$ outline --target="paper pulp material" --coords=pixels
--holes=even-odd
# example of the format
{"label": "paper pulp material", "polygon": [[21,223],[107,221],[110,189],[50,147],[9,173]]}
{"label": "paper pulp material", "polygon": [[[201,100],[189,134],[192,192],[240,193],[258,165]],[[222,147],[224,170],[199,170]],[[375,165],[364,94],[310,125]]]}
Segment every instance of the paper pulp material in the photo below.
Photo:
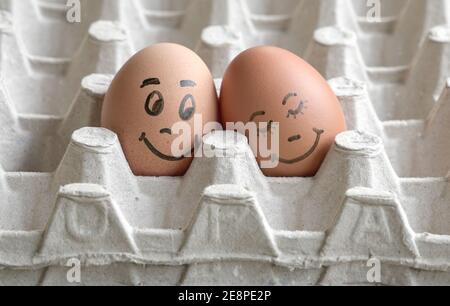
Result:
{"label": "paper pulp material", "polygon": [[[338,285],[373,284],[396,285],[450,285],[450,186],[449,182],[450,160],[450,55],[449,4],[447,0],[381,1],[381,16],[375,20],[367,19],[368,9],[364,0],[226,0],[143,1],[99,0],[81,1],[82,23],[67,23],[65,1],[0,1],[0,247],[0,285]],[[273,44],[293,51],[313,64],[328,80],[344,108],[349,130],[339,135],[315,178],[271,178],[263,176],[245,139],[229,132],[214,132],[204,139],[204,146],[222,154],[213,158],[197,157],[184,177],[134,177],[115,133],[98,127],[103,98],[115,73],[134,52],[146,45],[163,41],[177,42],[196,50],[210,67],[218,85],[229,62],[244,49],[261,44]],[[71,277],[79,264],[81,282]]]}

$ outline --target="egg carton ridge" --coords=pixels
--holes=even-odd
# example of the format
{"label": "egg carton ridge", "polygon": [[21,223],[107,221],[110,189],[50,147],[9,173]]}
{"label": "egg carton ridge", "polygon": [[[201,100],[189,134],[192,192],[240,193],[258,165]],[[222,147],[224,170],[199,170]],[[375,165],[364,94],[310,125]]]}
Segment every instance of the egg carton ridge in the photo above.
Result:
{"label": "egg carton ridge", "polygon": [[[67,273],[74,262],[82,265],[82,285],[343,285],[368,284],[367,273],[374,263],[381,263],[381,285],[446,285],[450,283],[450,183],[450,100],[449,33],[450,3],[446,0],[381,0],[381,19],[367,19],[368,7],[364,0],[81,0],[82,23],[73,25],[66,20],[66,0],[0,0],[0,285],[68,285]],[[242,50],[261,44],[271,44],[288,49],[312,63],[329,81],[344,110],[349,131],[339,135],[317,175],[312,178],[270,178],[263,175],[244,137],[238,135],[239,142],[231,145],[223,140],[237,135],[230,132],[215,132],[206,137],[204,145],[232,153],[229,157],[197,157],[184,177],[135,177],[131,171],[116,135],[99,127],[102,102],[113,76],[127,59],[140,48],[163,41],[184,44],[198,53],[210,67],[219,91],[222,77],[227,66]]]}
{"label": "egg carton ridge", "polygon": [[[186,176],[182,178],[161,178],[157,185],[152,178],[134,177],[128,167],[116,136],[105,129],[85,128],[75,132],[64,159],[57,172],[45,176],[25,175],[18,181],[17,175],[2,172],[2,182],[6,187],[6,197],[12,197],[17,191],[17,184],[47,186],[42,195],[53,194],[33,207],[33,214],[21,214],[23,227],[18,227],[17,213],[3,216],[9,223],[2,222],[2,248],[1,265],[8,268],[0,273],[10,273],[8,269],[13,267],[18,275],[28,275],[30,270],[41,275],[39,279],[57,283],[58,273],[70,259],[78,258],[88,270],[101,269],[104,273],[117,276],[114,266],[119,265],[129,274],[142,273],[137,283],[146,284],[151,274],[143,273],[144,266],[184,271],[180,277],[160,282],[167,284],[240,284],[263,281],[259,278],[252,279],[247,271],[259,266],[266,276],[269,269],[272,276],[261,283],[268,284],[309,284],[349,282],[363,282],[357,278],[343,279],[338,270],[344,269],[354,272],[362,269],[361,263],[377,258],[388,267],[386,284],[400,284],[393,275],[400,269],[404,275],[412,275],[409,281],[419,284],[426,281],[427,273],[433,273],[443,283],[448,277],[448,225],[440,225],[447,235],[416,234],[416,229],[426,225],[431,231],[438,223],[418,224],[425,216],[411,214],[411,208],[420,209],[420,204],[409,202],[405,190],[415,183],[395,177],[384,152],[381,139],[374,135],[354,131],[341,134],[318,175],[309,179],[280,179],[263,177],[244,138],[236,147],[222,146],[236,154],[234,158],[197,158]],[[157,224],[157,219],[143,221],[143,217],[164,210],[176,209],[183,217],[170,219],[167,224]],[[331,173],[345,173],[339,186],[330,185]],[[220,146],[221,132],[209,136],[205,143]],[[385,177],[370,175],[371,168],[383,169]],[[448,182],[423,182],[448,190]],[[167,200],[175,202],[177,207],[157,206]],[[45,210],[41,204],[51,199],[55,204]],[[212,268],[218,272],[209,277],[203,270]],[[225,273],[231,266],[243,272]],[[445,207],[431,206],[434,212],[441,208],[445,214]],[[163,189],[160,194],[153,194],[154,188]],[[15,206],[29,209],[25,201],[20,205]],[[430,255],[429,248],[441,251]],[[198,178],[193,191],[193,177]],[[258,188],[258,184],[267,185],[264,189]],[[20,250],[22,256],[12,256]],[[199,186],[207,180],[206,188]],[[175,187],[176,192],[165,192]],[[281,196],[277,203],[272,198]]]}

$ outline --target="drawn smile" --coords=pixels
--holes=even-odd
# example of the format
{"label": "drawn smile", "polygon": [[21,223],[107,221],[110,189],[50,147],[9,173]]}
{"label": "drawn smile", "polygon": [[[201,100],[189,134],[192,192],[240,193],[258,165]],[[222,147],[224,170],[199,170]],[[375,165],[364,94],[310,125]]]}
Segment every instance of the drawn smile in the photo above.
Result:
{"label": "drawn smile", "polygon": [[303,161],[312,155],[317,148],[320,142],[321,137],[322,135],[325,131],[320,129],[314,128],[313,129],[313,130],[316,134],[316,139],[314,144],[313,145],[305,154],[294,159],[285,159],[281,158],[280,157],[279,162],[286,164],[294,164]]}
{"label": "drawn smile", "polygon": [[[186,158],[186,156],[194,156],[196,146],[184,154],[179,157],[176,157],[164,154],[157,149],[146,136],[146,132],[142,132],[141,137],[140,135],[139,141],[144,143],[151,152],[158,157],[164,160],[175,162],[180,161]],[[195,143],[198,144],[199,142],[198,136],[195,136]]]}

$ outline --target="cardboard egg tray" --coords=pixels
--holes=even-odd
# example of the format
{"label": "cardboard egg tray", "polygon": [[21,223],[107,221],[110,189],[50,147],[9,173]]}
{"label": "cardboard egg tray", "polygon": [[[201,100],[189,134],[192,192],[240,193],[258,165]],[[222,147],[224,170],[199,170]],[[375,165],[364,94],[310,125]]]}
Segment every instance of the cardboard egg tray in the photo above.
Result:
{"label": "cardboard egg tray", "polygon": [[[66,19],[66,0],[0,0],[0,285],[70,285],[68,274],[78,261],[81,266],[80,285],[343,285],[374,284],[369,272],[373,267],[380,272],[375,284],[390,285],[450,285],[450,56],[450,0],[381,0],[380,17],[366,18],[370,8],[364,0],[81,0],[82,23],[69,23]],[[227,154],[223,157],[196,158],[185,177],[135,177],[130,170],[116,135],[98,127],[102,101],[113,75],[134,52],[147,45],[164,41],[178,42],[196,50],[209,66],[218,84],[229,62],[240,52],[251,46],[269,44],[289,49],[308,60],[330,81],[345,110],[349,131],[339,135],[315,178],[269,178],[263,176],[243,135],[232,145],[226,139],[237,136],[228,132],[214,132],[204,142]]]}

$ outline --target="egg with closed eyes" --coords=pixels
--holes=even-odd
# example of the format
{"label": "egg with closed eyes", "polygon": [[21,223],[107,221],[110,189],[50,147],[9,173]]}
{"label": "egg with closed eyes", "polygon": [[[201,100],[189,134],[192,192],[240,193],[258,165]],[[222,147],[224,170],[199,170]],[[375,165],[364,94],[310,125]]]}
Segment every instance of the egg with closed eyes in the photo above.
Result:
{"label": "egg with closed eyes", "polygon": [[[113,80],[104,100],[101,121],[102,126],[115,132],[118,136],[125,155],[134,174],[141,176],[181,176],[186,172],[192,162],[195,144],[203,135],[196,134],[196,130],[201,130],[203,126],[198,129],[194,128],[194,116],[199,115],[203,124],[218,121],[218,100],[216,88],[211,74],[205,63],[192,51],[180,45],[165,43],[150,46],[137,53],[122,67]],[[186,130],[174,132],[173,127],[180,123],[190,128]],[[174,146],[174,142],[179,141],[180,137],[189,138],[181,146]]]}
{"label": "egg with closed eyes", "polygon": [[[258,128],[257,134],[258,145],[252,147],[264,174],[277,177],[306,176],[314,176],[320,167],[326,155],[338,134],[346,130],[346,124],[341,104],[324,78],[308,63],[289,51],[269,46],[262,46],[243,51],[229,66],[224,76],[221,90],[220,103],[223,125],[239,122],[246,123],[255,123]],[[265,154],[260,150],[262,142],[268,142],[263,148],[268,148],[273,154]],[[244,131],[250,137],[254,134]]]}

